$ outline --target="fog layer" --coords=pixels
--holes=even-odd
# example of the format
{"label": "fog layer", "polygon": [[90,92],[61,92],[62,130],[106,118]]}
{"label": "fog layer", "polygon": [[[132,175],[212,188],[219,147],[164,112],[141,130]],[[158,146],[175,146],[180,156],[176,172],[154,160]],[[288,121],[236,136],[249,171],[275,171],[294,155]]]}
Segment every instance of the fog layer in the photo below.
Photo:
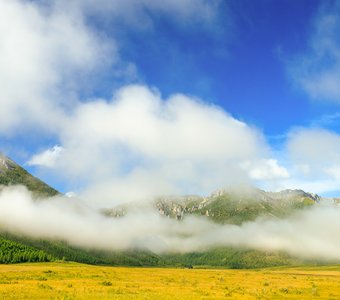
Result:
{"label": "fog layer", "polygon": [[23,234],[31,237],[63,240],[72,245],[83,247],[110,250],[147,249],[157,253],[170,252],[184,252],[204,250],[212,246],[224,246],[247,247],[254,249],[269,251],[281,250],[300,257],[311,258],[340,259],[340,235],[338,234],[340,226],[340,209],[333,206],[317,206],[312,209],[299,212],[287,219],[258,219],[253,222],[244,223],[240,226],[215,224],[202,217],[187,217],[182,221],[177,221],[160,215],[151,209],[143,209],[120,218],[108,218],[82,204],[80,200],[73,198],[57,197],[43,201],[33,200],[31,194],[23,187],[5,187],[0,193],[0,227],[12,233]]}

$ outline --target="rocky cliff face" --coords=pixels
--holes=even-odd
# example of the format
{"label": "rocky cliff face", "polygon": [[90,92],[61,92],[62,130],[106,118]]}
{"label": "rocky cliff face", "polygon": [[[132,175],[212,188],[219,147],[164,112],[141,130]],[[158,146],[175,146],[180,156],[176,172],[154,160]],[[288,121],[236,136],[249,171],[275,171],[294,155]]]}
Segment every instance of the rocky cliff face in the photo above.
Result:
{"label": "rocky cliff face", "polygon": [[206,197],[191,196],[185,197],[160,198],[155,202],[155,206],[160,214],[171,218],[182,219],[187,215],[202,215],[219,222],[224,223],[234,223],[238,224],[243,222],[252,220],[262,215],[266,215],[276,217],[282,217],[286,216],[296,209],[302,209],[315,204],[321,199],[318,195],[305,192],[301,190],[286,190],[279,192],[266,192],[262,190],[254,188],[250,188],[241,191],[233,190],[219,190]]}
{"label": "rocky cliff face", "polygon": [[0,153],[0,173],[4,173],[8,170],[13,170],[15,167],[15,163],[10,160],[6,157]]}

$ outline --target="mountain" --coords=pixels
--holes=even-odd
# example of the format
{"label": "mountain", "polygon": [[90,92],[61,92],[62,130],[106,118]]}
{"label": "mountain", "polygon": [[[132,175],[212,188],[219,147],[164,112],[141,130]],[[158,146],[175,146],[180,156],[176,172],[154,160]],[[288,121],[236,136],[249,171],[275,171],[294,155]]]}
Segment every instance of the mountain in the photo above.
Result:
{"label": "mountain", "polygon": [[57,195],[58,191],[48,185],[39,179],[33,176],[23,168],[16,164],[16,163],[0,153],[0,185],[6,185],[4,186],[13,185],[23,185],[27,187],[27,189],[31,191],[37,197],[48,197]]}

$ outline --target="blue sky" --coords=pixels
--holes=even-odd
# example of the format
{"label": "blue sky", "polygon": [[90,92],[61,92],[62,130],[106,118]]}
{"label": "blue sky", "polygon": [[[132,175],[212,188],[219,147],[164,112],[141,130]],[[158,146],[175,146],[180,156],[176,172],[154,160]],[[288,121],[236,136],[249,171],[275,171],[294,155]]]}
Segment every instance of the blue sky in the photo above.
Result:
{"label": "blue sky", "polygon": [[[245,182],[268,189],[301,188],[327,196],[338,195],[340,191],[340,157],[338,151],[340,144],[339,110],[340,98],[340,6],[338,1],[294,0],[223,1],[188,0],[159,2],[155,0],[107,1],[42,1],[15,0],[11,2],[0,1],[0,32],[4,39],[0,52],[0,86],[4,87],[0,95],[0,140],[3,152],[52,185],[64,192],[72,190],[90,196],[100,189],[114,198],[125,198],[126,190],[134,190],[126,198],[133,198],[136,194],[148,197],[156,193],[205,193],[230,184]],[[206,146],[209,141],[213,150]]]}
{"label": "blue sky", "polygon": [[217,16],[216,27],[212,31],[199,28],[179,28],[170,20],[156,20],[152,33],[127,32],[129,39],[126,46],[126,59],[135,62],[141,75],[143,81],[150,85],[158,87],[165,96],[177,91],[197,96],[223,107],[233,115],[255,124],[271,135],[281,134],[292,125],[301,125],[321,113],[317,111],[312,111],[308,98],[294,89],[287,73],[285,63],[307,49],[312,20],[316,15],[318,7],[317,1],[258,1],[255,5],[254,1],[231,1],[222,3]]}

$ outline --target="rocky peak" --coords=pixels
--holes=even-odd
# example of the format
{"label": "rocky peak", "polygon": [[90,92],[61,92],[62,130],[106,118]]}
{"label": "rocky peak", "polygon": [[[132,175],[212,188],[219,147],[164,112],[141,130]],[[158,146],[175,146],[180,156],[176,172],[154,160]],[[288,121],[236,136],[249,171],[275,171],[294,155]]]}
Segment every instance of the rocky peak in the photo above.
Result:
{"label": "rocky peak", "polygon": [[0,154],[0,172],[3,172],[7,170],[13,170],[15,168],[15,164],[7,158],[4,155]]}

